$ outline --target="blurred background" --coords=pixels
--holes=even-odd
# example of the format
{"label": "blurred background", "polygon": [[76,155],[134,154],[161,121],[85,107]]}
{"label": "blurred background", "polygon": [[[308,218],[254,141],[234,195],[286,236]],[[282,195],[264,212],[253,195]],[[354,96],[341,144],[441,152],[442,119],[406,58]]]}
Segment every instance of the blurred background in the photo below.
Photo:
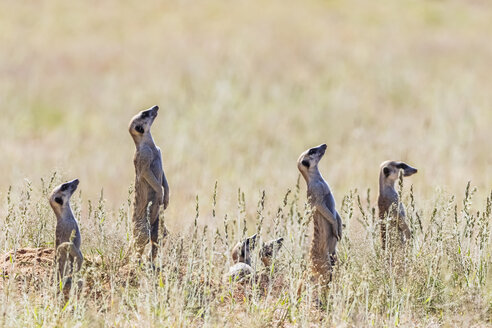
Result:
{"label": "blurred background", "polygon": [[419,169],[419,173],[405,182],[413,185],[420,205],[431,204],[436,188],[461,196],[468,180],[478,187],[479,200],[489,194],[492,186],[492,42],[492,3],[488,1],[430,0],[265,1],[208,1],[83,1],[1,1],[0,6],[0,206],[4,212],[9,185],[16,191],[25,187],[25,178],[37,185],[55,171],[65,179],[80,178],[83,199],[98,199],[102,189],[109,206],[116,209],[126,202],[134,177],[133,159],[134,145],[126,127],[132,115],[157,103],[161,109],[151,131],[160,149],[171,190],[171,202],[165,218],[170,229],[178,229],[194,219],[196,195],[204,217],[210,214],[214,183],[218,181],[218,216],[236,213],[238,188],[245,192],[248,216],[253,219],[261,191],[266,190],[267,208],[273,212],[287,190],[294,188],[299,174],[295,162],[304,149],[327,142],[328,150],[319,167],[339,202],[351,189],[370,190],[375,204],[380,162],[389,159],[403,160]]}

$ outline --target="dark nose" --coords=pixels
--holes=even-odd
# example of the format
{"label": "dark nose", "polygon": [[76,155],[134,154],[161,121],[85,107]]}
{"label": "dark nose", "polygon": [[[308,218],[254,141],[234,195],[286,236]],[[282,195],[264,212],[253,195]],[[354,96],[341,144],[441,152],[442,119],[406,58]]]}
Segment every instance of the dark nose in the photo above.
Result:
{"label": "dark nose", "polygon": [[79,179],[76,179],[71,182],[74,184],[76,185],[74,186],[78,186],[79,182]]}
{"label": "dark nose", "polygon": [[326,150],[327,146],[326,144],[323,144],[319,146],[325,150]]}
{"label": "dark nose", "polygon": [[156,105],[151,108],[153,111],[158,111],[159,109],[160,108]]}

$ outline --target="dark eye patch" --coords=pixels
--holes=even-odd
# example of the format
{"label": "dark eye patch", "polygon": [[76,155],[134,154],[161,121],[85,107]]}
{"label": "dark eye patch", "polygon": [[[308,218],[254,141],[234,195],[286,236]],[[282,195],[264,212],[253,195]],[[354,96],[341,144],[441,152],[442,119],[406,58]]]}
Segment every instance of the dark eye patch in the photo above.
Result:
{"label": "dark eye patch", "polygon": [[60,190],[62,191],[66,191],[68,188],[69,187],[68,184],[64,184],[62,185]]}
{"label": "dark eye patch", "polygon": [[317,149],[313,148],[314,149],[310,149],[308,153],[308,155],[312,155],[316,153],[317,153]]}
{"label": "dark eye patch", "polygon": [[305,160],[304,159],[301,163],[302,165],[308,168],[310,167],[310,165],[309,161]]}
{"label": "dark eye patch", "polygon": [[146,112],[144,112],[141,114],[141,118],[146,118],[150,115],[149,114],[146,110]]}
{"label": "dark eye patch", "polygon": [[55,200],[55,202],[61,205],[63,205],[63,199],[59,197],[56,197]]}
{"label": "dark eye patch", "polygon": [[405,169],[408,168],[408,165],[404,163],[400,163],[402,164],[398,164],[397,167],[397,168],[401,169]]}
{"label": "dark eye patch", "polygon": [[388,167],[384,167],[383,170],[383,174],[384,172],[385,177],[389,177],[388,176],[390,173],[390,169]]}
{"label": "dark eye patch", "polygon": [[144,133],[144,130],[142,126],[141,125],[137,125],[135,128],[136,131],[140,133]]}

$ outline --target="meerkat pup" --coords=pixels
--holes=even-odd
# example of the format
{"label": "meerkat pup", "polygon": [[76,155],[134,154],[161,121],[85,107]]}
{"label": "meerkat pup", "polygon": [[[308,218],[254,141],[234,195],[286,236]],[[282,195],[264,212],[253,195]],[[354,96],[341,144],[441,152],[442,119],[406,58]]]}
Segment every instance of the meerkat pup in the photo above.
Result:
{"label": "meerkat pup", "polygon": [[[152,245],[151,250],[151,257],[152,261],[156,257],[159,232],[159,209],[162,204],[165,210],[169,203],[169,188],[163,168],[160,148],[156,146],[153,139],[150,131],[152,124],[158,113],[158,105],[140,112],[131,119],[129,126],[129,131],[134,141],[136,147],[136,151],[134,157],[134,163],[136,176],[135,181],[135,191],[133,221],[134,246],[140,258],[145,247],[150,240]],[[163,237],[167,236],[167,230],[164,225]]]}
{"label": "meerkat pup", "polygon": [[388,217],[392,219],[389,226],[398,228],[400,239],[403,242],[411,236],[409,227],[406,222],[406,214],[404,206],[400,201],[396,190],[395,189],[395,183],[398,179],[400,170],[402,170],[403,176],[407,177],[417,173],[417,169],[410,166],[404,162],[392,161],[385,161],[380,165],[379,186],[379,194],[378,201],[379,215],[381,227],[381,235],[383,250],[386,246],[386,226],[384,219]]}
{"label": "meerkat pup", "polygon": [[254,249],[256,245],[258,235],[254,233],[254,235],[243,240],[239,242],[233,247],[232,252],[232,257],[234,265],[230,267],[229,271],[226,275],[226,279],[230,279],[233,281],[242,281],[250,277],[254,274],[254,270],[251,266],[251,254]]}
{"label": "meerkat pup", "polygon": [[[234,264],[226,275],[226,279],[232,279],[232,281],[241,281],[253,275],[254,271],[251,265],[251,254],[256,246],[258,236],[256,234],[236,244],[232,251],[232,257]],[[275,254],[279,251],[283,243],[283,238],[278,238],[263,244],[259,252],[259,256],[265,267],[269,267]]]}
{"label": "meerkat pup", "polygon": [[[79,229],[70,206],[70,200],[80,181],[76,179],[57,186],[53,191],[49,199],[50,204],[57,218],[55,248],[56,246],[56,259],[55,261],[58,265],[58,274],[60,279],[63,279],[64,277],[80,270],[83,262],[83,257],[80,251],[81,237]],[[74,268],[74,260],[76,265]],[[67,282],[71,284],[71,280]]]}
{"label": "meerkat pup", "polygon": [[275,254],[277,254],[283,244],[284,239],[285,238],[281,237],[280,238],[272,240],[262,245],[259,255],[265,267],[270,267]]}
{"label": "meerkat pup", "polygon": [[258,236],[255,234],[239,242],[233,247],[232,252],[232,258],[234,263],[244,263],[251,266],[251,253],[255,248]]}
{"label": "meerkat pup", "polygon": [[308,201],[314,210],[313,218],[314,222],[314,232],[310,254],[313,274],[316,279],[321,282],[329,282],[331,275],[331,267],[336,263],[336,252],[337,242],[342,238],[342,223],[339,215],[335,208],[335,201],[329,186],[322,176],[318,168],[318,164],[325,153],[327,146],[325,143],[317,147],[311,148],[302,153],[299,158],[297,164],[299,170],[307,184],[307,193]]}

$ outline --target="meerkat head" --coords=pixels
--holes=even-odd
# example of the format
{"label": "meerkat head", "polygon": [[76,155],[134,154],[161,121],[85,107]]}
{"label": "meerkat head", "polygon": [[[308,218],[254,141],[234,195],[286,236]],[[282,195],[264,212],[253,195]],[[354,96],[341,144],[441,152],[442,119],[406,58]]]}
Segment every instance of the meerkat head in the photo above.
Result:
{"label": "meerkat head", "polygon": [[257,237],[257,233],[252,236],[247,238],[240,242],[235,245],[232,251],[232,255],[233,261],[234,263],[238,263],[240,262],[245,263],[249,265],[251,264],[251,253],[254,249],[256,245]]}
{"label": "meerkat head", "polygon": [[129,126],[129,131],[132,136],[138,138],[144,135],[149,133],[152,124],[157,115],[159,107],[158,106],[154,106],[151,108],[140,112],[131,119]]}
{"label": "meerkat head", "polygon": [[263,263],[267,268],[271,265],[271,261],[274,255],[279,251],[282,246],[284,239],[282,236],[281,238],[275,239],[268,242],[263,245],[260,251],[260,257]]}
{"label": "meerkat head", "polygon": [[411,176],[419,171],[415,168],[414,168],[403,162],[395,161],[386,161],[381,164],[380,178],[388,183],[393,184],[398,178],[400,170],[404,171],[403,172],[403,176],[406,177]]}
{"label": "meerkat head", "polygon": [[49,199],[52,208],[57,216],[61,214],[65,208],[69,207],[70,198],[76,190],[79,183],[79,179],[76,179],[71,181],[64,183],[54,188]]}
{"label": "meerkat head", "polygon": [[297,161],[297,165],[300,172],[305,175],[311,170],[316,168],[319,162],[325,153],[327,146],[325,143],[316,147],[311,148],[302,153]]}

